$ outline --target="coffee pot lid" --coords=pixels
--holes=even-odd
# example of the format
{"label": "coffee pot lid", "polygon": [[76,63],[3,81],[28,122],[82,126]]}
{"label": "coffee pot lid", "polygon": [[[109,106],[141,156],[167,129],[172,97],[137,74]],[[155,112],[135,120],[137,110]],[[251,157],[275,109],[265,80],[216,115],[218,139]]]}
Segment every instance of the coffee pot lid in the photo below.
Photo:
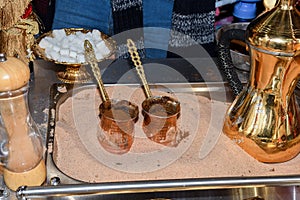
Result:
{"label": "coffee pot lid", "polygon": [[300,50],[300,13],[295,6],[296,0],[280,0],[274,8],[269,11],[265,12],[259,16],[250,23],[247,28],[246,35],[246,42],[252,46],[254,46],[257,48],[280,55],[289,56]]}
{"label": "coffee pot lid", "polygon": [[0,53],[0,92],[10,91],[18,89],[26,85],[28,82],[30,78],[30,72],[29,68],[24,62],[17,58],[13,57],[6,57],[5,53]]}

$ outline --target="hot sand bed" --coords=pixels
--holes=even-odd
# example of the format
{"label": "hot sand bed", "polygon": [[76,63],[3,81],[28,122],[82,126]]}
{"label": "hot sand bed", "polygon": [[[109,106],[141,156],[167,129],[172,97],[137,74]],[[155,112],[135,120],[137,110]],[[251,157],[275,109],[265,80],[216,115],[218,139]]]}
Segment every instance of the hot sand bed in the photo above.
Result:
{"label": "hot sand bed", "polygon": [[[101,147],[97,138],[97,133],[99,129],[98,107],[101,102],[99,94],[96,88],[89,88],[76,93],[59,106],[59,115],[56,122],[53,156],[54,162],[60,170],[72,178],[85,182],[120,182],[125,181],[179,179],[191,178],[246,177],[291,175],[300,174],[299,161],[299,156],[288,162],[276,164],[268,164],[260,163],[245,152],[234,142],[222,133],[223,120],[228,104],[222,102],[209,100],[205,97],[184,93],[171,94],[159,91],[153,91],[153,95],[160,95],[173,96],[181,102],[181,114],[178,122],[179,134],[177,138],[179,142],[176,147],[167,147],[149,140],[143,132],[142,127],[143,116],[140,111],[139,119],[135,126],[135,135],[133,145],[128,153],[121,155],[111,154]],[[128,100],[140,106],[145,97],[142,89],[124,86],[108,87],[108,92],[111,98]],[[206,157],[202,157],[200,153],[205,138],[210,138],[211,145],[216,144]]]}

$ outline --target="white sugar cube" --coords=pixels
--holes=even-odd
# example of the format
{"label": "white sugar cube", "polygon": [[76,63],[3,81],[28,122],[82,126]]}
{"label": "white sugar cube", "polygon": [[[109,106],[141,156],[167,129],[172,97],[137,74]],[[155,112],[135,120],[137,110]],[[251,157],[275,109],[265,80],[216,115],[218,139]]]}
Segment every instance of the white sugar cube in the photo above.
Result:
{"label": "white sugar cube", "polygon": [[86,32],[88,33],[84,34],[86,38],[92,38],[92,33],[90,32]]}
{"label": "white sugar cube", "polygon": [[76,35],[72,34],[71,34],[67,36],[68,41],[71,42],[77,38]]}
{"label": "white sugar cube", "polygon": [[101,39],[101,34],[99,30],[95,29],[93,29],[92,32],[92,37],[94,40],[98,40]]}
{"label": "white sugar cube", "polygon": [[52,48],[53,44],[51,43],[51,39],[50,39],[47,37],[44,38],[40,40],[42,41],[39,42],[39,46],[42,48]]}
{"label": "white sugar cube", "polygon": [[69,48],[69,40],[66,38],[65,38],[60,42],[62,43],[60,43],[62,48]]}
{"label": "white sugar cube", "polygon": [[69,63],[76,63],[76,59],[74,58],[67,57],[63,57],[64,60],[62,61]]}
{"label": "white sugar cube", "polygon": [[69,56],[70,50],[66,48],[65,48],[63,49],[62,49],[59,51],[62,56]]}
{"label": "white sugar cube", "polygon": [[50,59],[57,60],[60,58],[60,54],[58,52],[54,51],[49,50],[51,49],[46,50],[48,49],[45,50],[46,56],[46,57]]}
{"label": "white sugar cube", "polygon": [[66,62],[64,57],[62,56],[61,56],[57,58],[56,61],[61,62]]}
{"label": "white sugar cube", "polygon": [[80,63],[84,63],[85,62],[85,58],[84,54],[77,54],[77,62]]}
{"label": "white sugar cube", "polygon": [[108,55],[110,51],[106,45],[104,41],[97,43],[96,46],[96,50],[94,50],[102,54],[102,56],[104,56]]}
{"label": "white sugar cube", "polygon": [[75,42],[73,45],[71,45],[69,49],[70,49],[70,53],[72,51],[77,52],[78,46],[78,44],[77,46]]}
{"label": "white sugar cube", "polygon": [[77,56],[77,52],[75,51],[71,51],[70,49],[69,56],[72,58],[76,58]]}
{"label": "white sugar cube", "polygon": [[46,48],[45,51],[45,56],[50,59],[52,59],[52,57],[51,53],[52,53],[51,49]]}
{"label": "white sugar cube", "polygon": [[41,48],[45,48],[45,53],[47,58],[52,59],[59,62],[76,63],[85,63],[85,56],[84,41],[87,40],[90,42],[94,50],[97,60],[102,60],[105,56],[109,54],[110,51],[101,37],[101,33],[98,29],[94,29],[90,32],[84,33],[79,31],[74,34],[67,35],[64,29],[58,29],[52,31],[52,37],[49,36],[42,39],[39,44]]}
{"label": "white sugar cube", "polygon": [[84,39],[86,37],[84,33],[80,32],[78,32],[76,33],[77,39]]}
{"label": "white sugar cube", "polygon": [[52,50],[52,51],[59,52],[61,48],[61,47],[57,45],[53,45]]}
{"label": "white sugar cube", "polygon": [[53,37],[58,41],[59,41],[63,38],[66,37],[66,34],[64,29],[56,29],[52,31]]}
{"label": "white sugar cube", "polygon": [[80,43],[76,44],[76,48],[77,46],[76,51],[78,53],[84,53],[84,44],[82,43],[78,44]]}

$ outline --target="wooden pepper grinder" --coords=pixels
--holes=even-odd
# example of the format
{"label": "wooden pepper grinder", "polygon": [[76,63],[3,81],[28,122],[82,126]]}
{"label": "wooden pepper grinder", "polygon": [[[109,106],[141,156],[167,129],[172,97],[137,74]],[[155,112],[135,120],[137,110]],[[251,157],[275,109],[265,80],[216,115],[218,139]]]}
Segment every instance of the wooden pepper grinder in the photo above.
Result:
{"label": "wooden pepper grinder", "polygon": [[5,54],[0,53],[0,127],[5,130],[0,134],[7,134],[0,137],[7,138],[7,143],[0,145],[0,155],[7,155],[2,164],[4,164],[4,180],[7,187],[14,191],[18,189],[19,186],[39,186],[46,180],[46,169],[43,154],[44,151],[41,136],[30,114],[28,106],[28,83],[30,76],[30,72],[28,66],[20,60],[14,57],[5,57]]}

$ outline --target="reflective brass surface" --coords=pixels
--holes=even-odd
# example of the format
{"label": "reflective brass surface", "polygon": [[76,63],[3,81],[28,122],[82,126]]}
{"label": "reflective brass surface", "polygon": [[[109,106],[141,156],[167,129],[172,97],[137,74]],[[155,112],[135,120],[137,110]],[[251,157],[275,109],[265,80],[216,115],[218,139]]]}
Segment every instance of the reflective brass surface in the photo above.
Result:
{"label": "reflective brass surface", "polygon": [[152,96],[152,94],[145,76],[144,69],[135,45],[131,39],[127,39],[127,44],[128,50],[130,54],[131,59],[136,69],[138,75],[141,80],[146,98],[142,103],[142,112],[144,117],[143,124],[143,130],[149,139],[155,142],[168,146],[174,147],[178,145],[177,136],[178,131],[177,124],[177,119],[179,118],[181,109],[180,102],[175,99],[171,97],[165,96]]}
{"label": "reflective brass surface", "polygon": [[251,72],[248,85],[235,100],[230,107],[225,118],[223,131],[228,136],[248,153],[259,161],[271,163],[276,162],[283,162],[291,159],[297,155],[300,151],[300,128],[299,107],[295,99],[294,90],[299,79],[300,67],[299,47],[300,43],[300,20],[299,11],[293,6],[295,2],[286,0],[282,0],[275,8],[261,15],[256,19],[250,23],[247,29],[247,36],[246,40],[250,50],[251,62]]}
{"label": "reflective brass surface", "polygon": [[138,106],[126,100],[110,99],[103,83],[100,71],[92,44],[87,40],[84,41],[85,56],[86,60],[91,67],[95,78],[97,81],[102,102],[99,107],[99,112],[101,132],[100,130],[97,134],[98,141],[101,145],[107,151],[116,154],[122,154],[127,153],[130,149],[133,143],[134,137],[134,124],[137,122],[139,113]]}
{"label": "reflective brass surface", "polygon": [[297,0],[280,0],[274,8],[260,15],[248,25],[247,30],[246,40],[248,40],[248,43],[256,48],[267,51],[269,51],[265,53],[275,53],[279,54],[293,57],[299,49],[300,37],[300,16],[299,11],[295,6]]}
{"label": "reflective brass surface", "polygon": [[71,84],[78,83],[86,83],[90,81],[91,80],[91,76],[90,75],[87,71],[84,65],[78,64],[75,64],[71,65],[64,65],[65,69],[61,71],[57,72],[57,78],[62,81],[62,82]]}
{"label": "reflective brass surface", "polygon": [[103,102],[109,101],[109,97],[105,89],[102,79],[100,70],[98,67],[98,65],[94,50],[92,44],[87,40],[86,39],[84,43],[85,55],[86,61],[88,62],[91,67],[95,78],[98,84],[101,97]]}
{"label": "reflective brass surface", "polygon": [[137,51],[137,49],[134,43],[131,39],[128,39],[127,42],[128,52],[130,53],[131,59],[134,64],[136,70],[139,77],[142,82],[144,90],[146,97],[147,98],[151,98],[152,94],[145,76],[144,69],[141,62],[139,55]]}

